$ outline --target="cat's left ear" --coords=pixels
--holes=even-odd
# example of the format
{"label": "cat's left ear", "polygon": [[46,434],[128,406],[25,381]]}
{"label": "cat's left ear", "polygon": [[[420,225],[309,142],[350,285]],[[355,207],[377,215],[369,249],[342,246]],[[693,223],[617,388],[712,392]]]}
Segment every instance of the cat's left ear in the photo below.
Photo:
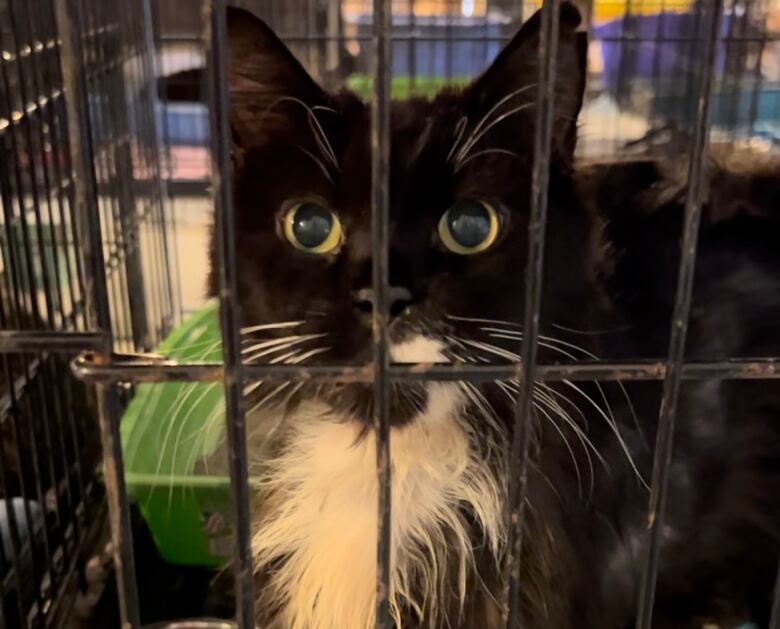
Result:
{"label": "cat's left ear", "polygon": [[228,43],[228,80],[230,95],[231,125],[235,143],[242,148],[246,148],[256,142],[261,134],[276,125],[294,129],[301,120],[305,125],[307,109],[322,103],[326,100],[326,94],[305,70],[301,64],[267,24],[246,10],[228,6],[226,16]]}
{"label": "cat's left ear", "polygon": [[[508,110],[527,104],[531,112],[537,95],[539,47],[541,28],[541,11],[537,11],[522,27],[512,40],[501,52],[490,67],[473,83],[469,91],[475,100],[472,104],[483,116],[504,99],[503,107]],[[556,63],[555,94],[555,118],[553,124],[553,150],[556,155],[568,160],[572,158],[576,144],[577,130],[577,121],[584,95],[587,65],[587,33],[576,30],[582,21],[576,6],[564,1],[560,6],[558,52]]]}

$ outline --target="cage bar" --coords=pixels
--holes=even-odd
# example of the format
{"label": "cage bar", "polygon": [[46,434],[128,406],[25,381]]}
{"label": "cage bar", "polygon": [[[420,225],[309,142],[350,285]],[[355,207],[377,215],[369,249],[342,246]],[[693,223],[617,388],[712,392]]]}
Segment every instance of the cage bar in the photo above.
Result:
{"label": "cage bar", "polygon": [[371,149],[372,283],[374,294],[372,317],[372,335],[374,347],[373,366],[374,389],[373,424],[376,441],[378,513],[376,624],[378,629],[392,629],[393,623],[390,615],[389,592],[391,561],[391,472],[390,449],[388,328],[389,305],[388,300],[390,151],[391,46],[392,4],[383,0],[373,0],[374,81],[371,108]]}
{"label": "cage bar", "polygon": [[[730,69],[729,125],[738,117],[743,67],[753,62],[746,50],[754,43],[759,51],[779,37],[750,30],[747,12],[719,38],[723,0],[712,0],[711,10],[694,9],[706,28],[705,67],[701,73],[690,163],[683,248],[669,351],[666,359],[536,364],[540,301],[557,38],[558,0],[544,2],[535,134],[524,335],[521,361],[487,365],[390,365],[388,357],[388,247],[391,51],[397,41],[408,51],[412,84],[417,79],[420,42],[444,42],[445,75],[453,75],[456,41],[483,43],[487,63],[491,44],[509,40],[487,28],[478,36],[458,34],[457,2],[447,2],[443,36],[418,32],[411,0],[409,28],[393,34],[390,1],[373,0],[373,32],[349,36],[350,41],[373,43],[372,157],[373,361],[367,365],[245,365],[241,363],[230,169],[224,0],[203,0],[207,36],[195,40],[209,51],[214,190],[221,248],[221,326],[226,363],[187,363],[114,351],[150,350],[169,330],[178,303],[171,278],[167,209],[160,186],[159,153],[152,82],[151,23],[149,0],[118,7],[82,0],[56,0],[65,91],[57,96],[60,49],[53,45],[54,80],[36,55],[25,53],[15,31],[34,28],[31,4],[10,0],[17,8],[12,15],[10,57],[1,61],[6,84],[24,104],[41,94],[50,94],[49,102],[19,111],[19,118],[0,130],[0,143],[11,158],[0,163],[8,262],[14,271],[0,290],[0,346],[7,379],[13,380],[6,354],[23,354],[23,373],[10,387],[11,404],[19,407],[0,430],[11,433],[19,450],[19,435],[30,429],[25,417],[35,415],[48,446],[61,439],[71,444],[47,449],[40,462],[56,467],[75,465],[79,481],[57,486],[57,516],[63,524],[73,519],[74,535],[80,537],[75,491],[86,501],[89,480],[82,478],[77,427],[63,416],[69,394],[54,378],[63,355],[88,351],[72,363],[77,376],[98,386],[110,514],[124,625],[138,627],[139,613],[118,427],[117,383],[149,382],[224,382],[236,535],[237,616],[241,628],[254,627],[254,582],[251,562],[249,492],[242,389],[246,381],[302,380],[373,383],[378,488],[377,627],[392,628],[387,601],[390,563],[390,452],[388,390],[391,382],[466,380],[477,382],[520,379],[511,461],[508,626],[520,625],[518,599],[524,498],[527,476],[530,408],[533,385],[540,381],[664,380],[664,391],[654,463],[651,526],[637,628],[650,628],[677,400],[683,380],[780,378],[780,358],[683,362],[701,199],[717,41],[738,58]],[[329,43],[344,43],[344,33],[318,35],[310,0],[303,29],[283,39],[308,45],[305,57],[323,71],[322,51]],[[63,570],[52,561],[55,550],[33,551],[36,575],[49,574],[49,591],[37,591],[37,606],[43,608],[74,566]],[[79,254],[50,269],[37,255],[48,237],[55,241],[55,217],[59,216],[63,247],[87,252],[83,281]],[[649,40],[638,30],[629,0],[625,34],[599,39],[622,44],[621,75],[631,74],[629,54]],[[693,52],[702,31],[670,36],[659,19],[652,73],[655,85],[661,76],[660,43]],[[15,566],[8,580],[0,580],[0,598],[20,577],[21,545],[14,514],[10,513],[11,557],[0,547],[0,564]],[[49,140],[64,148],[64,160],[49,164],[39,155]],[[138,282],[153,295],[149,313],[132,292]],[[770,627],[780,629],[780,588],[778,584]],[[751,129],[758,114],[758,95],[754,90],[749,113]],[[13,220],[25,229],[22,240],[7,236]],[[760,53],[752,70],[757,90],[762,80]],[[41,496],[41,479],[22,493]],[[33,313],[31,330],[19,317],[27,309]],[[133,66],[132,85],[124,86],[126,66]],[[20,168],[20,155],[30,155],[29,168]],[[94,88],[98,98],[90,104],[86,87]],[[137,155],[130,149],[133,138],[142,141]],[[0,608],[0,627],[12,624]],[[150,275],[136,273],[145,263],[150,266]],[[5,471],[0,464],[0,485],[6,487]],[[18,277],[29,283],[30,291],[19,287]],[[70,274],[66,289],[60,273]],[[42,307],[34,296],[42,288]],[[269,11],[273,15],[280,3],[272,2]],[[19,73],[19,86],[8,79]],[[150,249],[140,252],[145,237]],[[22,192],[29,186],[32,202]]]}
{"label": "cage bar", "polygon": [[[104,335],[104,345],[99,355],[105,359],[110,355],[112,347],[111,316],[103,253],[100,212],[97,203],[98,195],[97,182],[93,168],[94,158],[89,116],[79,116],[77,112],[88,112],[87,85],[83,70],[82,43],[79,31],[79,11],[71,0],[55,0],[57,30],[62,42],[60,55],[64,93],[67,109],[68,148],[74,173],[71,204],[78,221],[73,228],[85,235],[82,241],[85,260],[84,271],[86,290],[84,296],[90,326]],[[96,391],[110,523],[113,546],[113,556],[117,578],[120,617],[124,627],[135,629],[140,628],[140,615],[129,507],[123,471],[123,454],[119,435],[118,414],[115,391],[112,385],[97,385]]]}
{"label": "cage bar", "polygon": [[520,614],[521,560],[528,463],[532,426],[532,395],[537,376],[536,369],[543,275],[545,234],[554,111],[554,95],[560,14],[560,0],[545,0],[542,8],[538,58],[538,81],[535,112],[534,151],[528,231],[528,249],[525,277],[524,315],[519,384],[511,449],[509,453],[509,478],[507,564],[505,591],[508,629],[519,629],[522,621]]}
{"label": "cage bar", "polygon": [[656,584],[659,566],[660,552],[673,447],[673,441],[677,407],[681,387],[686,338],[692,298],[698,235],[704,197],[704,173],[709,135],[709,115],[715,65],[715,54],[722,10],[722,0],[711,0],[705,18],[703,64],[696,96],[696,118],[690,156],[677,290],[672,316],[667,367],[665,373],[653,465],[651,492],[648,514],[649,533],[636,623],[637,629],[651,629]]}
{"label": "cage bar", "polygon": [[210,70],[211,120],[213,151],[212,183],[214,192],[219,250],[218,262],[220,282],[220,322],[223,344],[226,418],[229,449],[229,463],[234,516],[235,558],[234,572],[236,595],[236,616],[239,629],[253,629],[255,619],[255,601],[251,546],[250,495],[246,441],[241,357],[240,320],[236,280],[237,267],[234,225],[234,213],[231,183],[232,166],[230,153],[229,102],[227,75],[226,25],[225,6],[222,0],[203,0],[203,14],[206,19],[204,38],[206,49],[207,66]]}
{"label": "cage bar", "polygon": [[[142,355],[115,355],[109,363],[98,363],[93,355],[86,353],[73,360],[72,367],[79,378],[87,382],[212,382],[222,380],[221,363],[180,362]],[[667,372],[667,364],[659,359],[629,362],[587,361],[555,364],[539,364],[536,368],[538,381],[577,380],[629,381],[634,380],[663,380]],[[502,365],[391,365],[388,370],[394,381],[445,381],[466,379],[475,382],[515,379],[520,373],[520,363],[509,363]],[[252,381],[308,380],[339,382],[373,382],[373,365],[337,366],[299,366],[278,364],[274,365],[246,365],[243,369],[245,380]],[[682,379],[687,380],[730,379],[780,379],[780,359],[766,359],[713,361],[689,361],[682,366]]]}

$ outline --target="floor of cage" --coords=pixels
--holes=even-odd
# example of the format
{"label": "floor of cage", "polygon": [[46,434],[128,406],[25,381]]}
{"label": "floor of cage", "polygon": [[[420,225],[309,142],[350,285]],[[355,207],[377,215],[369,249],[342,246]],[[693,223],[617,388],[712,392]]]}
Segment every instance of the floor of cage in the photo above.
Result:
{"label": "floor of cage", "polygon": [[[221,575],[217,571],[205,568],[173,565],[164,561],[159,554],[153,539],[139,512],[135,507],[131,507],[134,547],[142,624],[146,625],[163,621],[179,620],[183,618],[208,617],[229,619],[234,614],[230,592],[232,586],[232,576],[226,572]],[[120,626],[117,583],[113,574],[109,574],[100,597],[80,620],[67,629],[103,629]]]}

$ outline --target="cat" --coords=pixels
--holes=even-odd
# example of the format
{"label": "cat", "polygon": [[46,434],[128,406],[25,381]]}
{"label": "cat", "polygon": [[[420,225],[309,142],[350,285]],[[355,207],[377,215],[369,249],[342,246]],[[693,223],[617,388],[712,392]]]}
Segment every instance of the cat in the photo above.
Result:
{"label": "cat", "polygon": [[[242,317],[242,350],[245,361],[296,364],[346,364],[371,360],[370,107],[350,91],[328,92],[319,86],[265,23],[244,10],[227,9],[238,298]],[[445,89],[432,99],[414,98],[392,104],[390,203],[390,358],[397,363],[503,363],[518,360],[524,310],[524,274],[532,165],[540,14],[528,20],[486,71],[466,87]],[[253,383],[245,387],[250,461],[262,481],[253,512],[258,625],[273,629],[367,629],[374,624],[377,524],[371,384]],[[659,383],[539,383],[534,393],[534,424],[522,562],[521,612],[524,627],[624,629],[634,626],[646,537],[648,488],[660,393]],[[653,160],[583,166],[575,160],[578,116],[585,87],[587,39],[576,8],[564,2],[560,17],[540,345],[541,361],[663,356],[674,289],[685,184]],[[437,383],[393,385],[391,392],[392,529],[390,607],[396,627],[503,628],[502,567],[506,552],[507,444],[511,441],[516,383]],[[656,627],[684,629],[711,623],[730,628],[748,620],[766,627],[780,544],[780,390],[770,382],[684,383],[655,611]],[[771,168],[764,192],[751,197],[743,180],[735,207],[712,196],[705,209],[688,355],[701,358],[770,354],[780,349],[780,252],[776,251],[778,171]],[[210,292],[218,295],[216,270],[211,271]],[[713,190],[724,180],[712,166]]]}

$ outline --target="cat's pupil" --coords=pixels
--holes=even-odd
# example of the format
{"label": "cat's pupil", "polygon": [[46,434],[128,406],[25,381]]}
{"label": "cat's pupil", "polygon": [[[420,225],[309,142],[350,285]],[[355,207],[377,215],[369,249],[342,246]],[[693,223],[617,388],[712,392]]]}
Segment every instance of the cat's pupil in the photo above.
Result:
{"label": "cat's pupil", "polygon": [[303,203],[296,211],[293,221],[292,230],[300,245],[307,248],[315,248],[323,244],[329,236],[333,226],[333,217],[331,212],[326,208],[315,203]]}
{"label": "cat's pupil", "polygon": [[489,237],[491,229],[491,218],[486,208],[480,203],[476,201],[463,201],[454,206],[449,210],[447,218],[449,230],[452,237],[459,245],[468,248],[477,247]]}

